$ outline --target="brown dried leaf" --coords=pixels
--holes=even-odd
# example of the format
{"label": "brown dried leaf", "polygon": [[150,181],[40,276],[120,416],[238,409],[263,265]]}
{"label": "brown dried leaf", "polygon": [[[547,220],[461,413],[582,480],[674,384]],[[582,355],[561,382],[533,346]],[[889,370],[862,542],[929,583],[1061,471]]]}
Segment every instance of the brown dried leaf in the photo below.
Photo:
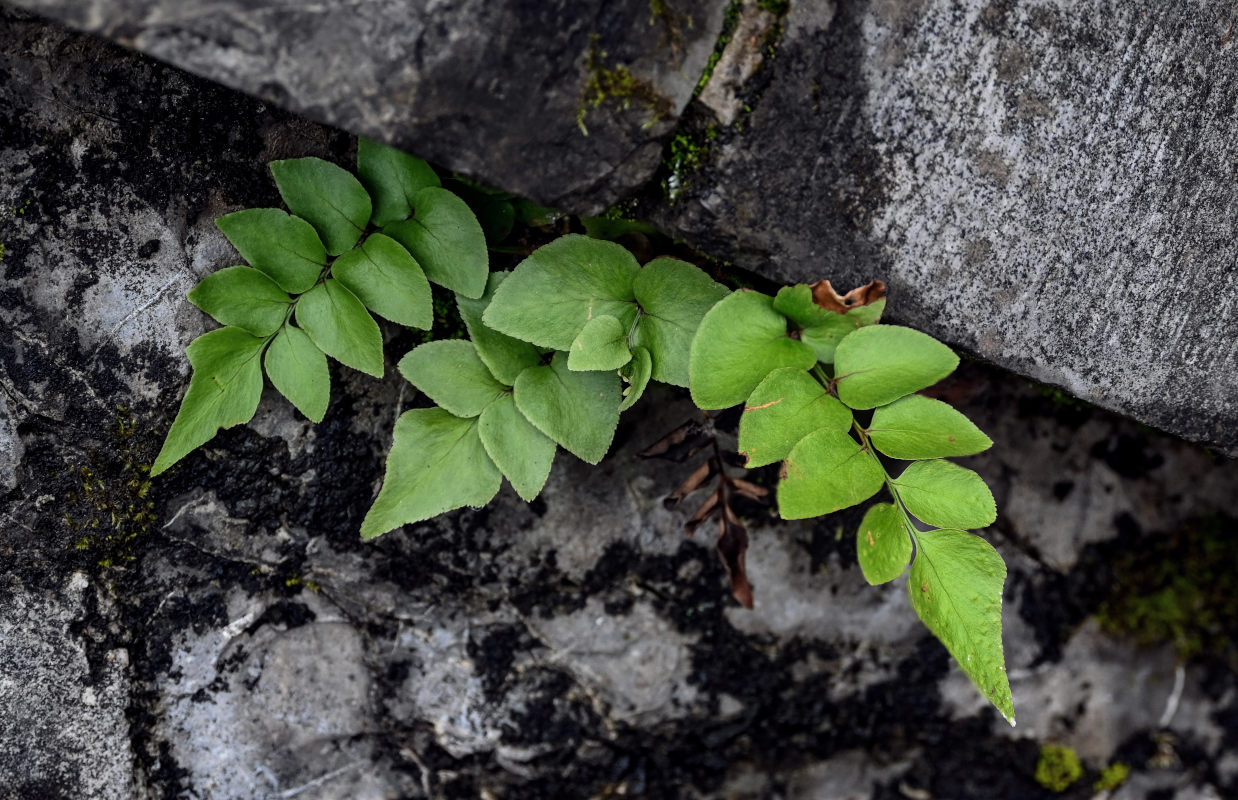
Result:
{"label": "brown dried leaf", "polygon": [[675,508],[685,497],[698,489],[701,485],[715,474],[715,460],[711,457],[697,469],[672,493],[664,501],[664,506],[668,509]]}
{"label": "brown dried leaf", "polygon": [[711,494],[697,510],[689,521],[684,526],[684,530],[689,536],[693,535],[701,523],[718,510],[721,497],[721,486]]}
{"label": "brown dried leaf", "polygon": [[682,463],[693,457],[703,448],[711,443],[712,439],[701,423],[697,421],[688,421],[676,428],[648,447],[641,451],[638,455],[644,458],[661,458],[678,463]]}
{"label": "brown dried leaf", "polygon": [[748,533],[729,507],[724,507],[723,513],[720,519],[720,530],[717,546],[718,552],[730,578],[732,594],[741,605],[748,609],[752,609],[754,605],[753,591],[746,575],[745,561],[748,544]]}
{"label": "brown dried leaf", "polygon": [[811,285],[813,300],[821,308],[840,313],[844,313],[851,309],[869,304],[886,296],[886,285],[881,280],[874,280],[864,286],[853,289],[844,295],[840,295],[832,286],[830,280],[821,280]]}
{"label": "brown dried leaf", "polygon": [[769,489],[752,483],[742,479],[735,478],[730,480],[731,483],[736,492],[757,501],[765,500],[769,493]]}

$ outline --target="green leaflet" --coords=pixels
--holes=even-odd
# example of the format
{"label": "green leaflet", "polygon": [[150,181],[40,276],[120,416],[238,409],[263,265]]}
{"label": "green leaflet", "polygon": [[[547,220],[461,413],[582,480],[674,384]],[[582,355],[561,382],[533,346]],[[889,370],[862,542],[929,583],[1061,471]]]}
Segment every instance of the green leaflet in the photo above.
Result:
{"label": "green leaflet", "polygon": [[517,378],[514,387],[515,404],[526,418],[550,438],[586,462],[596,464],[604,457],[610,446],[618,423],[620,391],[618,375],[614,372],[574,372],[568,369],[566,353],[557,352],[550,365],[526,368]]}
{"label": "green leaflet", "polygon": [[845,331],[849,332],[859,327],[877,324],[885,307],[885,297],[863,306],[857,306],[841,313],[817,305],[812,296],[812,288],[805,283],[781,288],[775,297],[774,309],[790,319],[801,329],[810,329],[839,320],[846,320]]}
{"label": "green leaflet", "polygon": [[479,356],[497,380],[508,386],[513,385],[519,373],[527,367],[539,365],[541,356],[539,350],[528,342],[513,338],[492,329],[483,323],[483,314],[499,284],[506,278],[509,273],[499,272],[490,274],[486,292],[480,299],[470,299],[458,294],[456,296],[457,306]]}
{"label": "green leaflet", "polygon": [[833,312],[827,312],[834,316],[822,324],[801,331],[800,335],[801,341],[813,348],[819,360],[824,363],[833,363],[837,346],[848,334],[856,330],[857,326],[844,315]]}
{"label": "green leaflet", "polygon": [[255,335],[265,337],[275,332],[283,324],[292,298],[264,273],[251,267],[228,267],[206,276],[188,295],[188,300],[223,325],[237,327]]}
{"label": "green leaflet", "polygon": [[625,328],[633,323],[636,312],[633,286],[639,267],[634,257],[620,245],[570,233],[539,248],[523,261],[498,288],[483,318],[486,325],[510,336],[544,347],[567,351],[589,319],[605,315],[616,317]]}
{"label": "green leaflet", "polygon": [[542,489],[549,475],[556,451],[556,444],[530,423],[518,409],[511,394],[504,394],[488,405],[480,416],[479,432],[483,444],[490,457],[520,496],[527,501],[533,500]]}
{"label": "green leaflet", "polygon": [[370,221],[378,227],[407,218],[412,210],[412,198],[422,188],[440,186],[440,180],[432,168],[422,160],[396,149],[365,138],[358,138],[358,177],[374,202]]}
{"label": "green leaflet", "polygon": [[801,331],[800,339],[814,349],[819,360],[825,363],[833,363],[836,346],[848,334],[863,326],[877,324],[885,305],[885,298],[840,313],[820,307],[813,300],[811,287],[803,284],[782,288],[775,297],[774,304],[775,310],[792,320]]}
{"label": "green leaflet", "polygon": [[617,318],[607,315],[601,315],[589,320],[572,343],[568,359],[568,368],[575,371],[610,370],[619,368],[628,362],[632,356],[628,346],[628,331]]}
{"label": "green leaflet", "polygon": [[904,523],[902,513],[893,503],[877,503],[868,509],[857,531],[857,557],[866,581],[872,585],[878,585],[895,579],[903,573],[911,559],[912,553],[911,535]]}
{"label": "green leaflet", "polygon": [[360,300],[335,279],[329,279],[301,296],[296,308],[295,316],[297,323],[319,349],[347,366],[377,377],[383,377],[384,365],[381,331]]}
{"label": "green leaflet", "polygon": [[893,483],[908,511],[924,522],[937,527],[967,529],[980,528],[992,524],[996,518],[995,502],[990,491],[982,478],[973,471],[943,460],[928,460],[912,462]]}
{"label": "green leaflet", "polygon": [[652,357],[652,377],[656,380],[684,387],[689,385],[689,359],[692,340],[705,314],[728,294],[727,290],[693,265],[672,258],[657,258],[645,265],[636,276],[633,286],[634,297],[641,310],[632,345],[647,347]]}
{"label": "green leaflet", "polygon": [[302,330],[288,324],[272,340],[265,354],[264,361],[267,374],[274,386],[303,414],[315,423],[321,422],[328,407],[330,391],[330,376],[326,357]]}
{"label": "green leaflet", "polygon": [[332,276],[346,287],[372,311],[398,324],[428,330],[433,324],[433,311],[430,285],[420,267],[405,248],[389,237],[377,233],[370,236],[359,246],[341,255],[332,266]]}
{"label": "green leaflet", "polygon": [[835,355],[835,369],[838,397],[853,409],[868,409],[884,405],[935,383],[953,371],[958,363],[958,357],[946,346],[926,334],[907,328],[888,325],[874,325],[860,328],[847,336],[839,343]]}
{"label": "green leaflet", "polygon": [[944,402],[919,395],[912,394],[876,409],[867,431],[869,438],[879,451],[893,458],[913,460],[972,455],[992,447],[992,441],[965,416]]}
{"label": "green leaflet", "polygon": [[[804,284],[781,287],[773,299],[773,309],[790,320],[800,329],[806,329],[824,324],[833,319],[841,319],[844,315],[818,306],[813,300],[811,286]],[[850,323],[849,330],[854,330],[856,326]]]}
{"label": "green leaflet", "polygon": [[464,340],[440,340],[426,343],[409,352],[399,363],[399,370],[410,382],[436,403],[457,417],[466,418],[477,417],[494,399],[508,392],[508,387],[496,381],[479,357],[472,343]]}
{"label": "green leaflet", "polygon": [[876,459],[862,451],[858,443],[845,433],[826,429],[816,431],[800,440],[791,451],[785,462],[777,492],[779,509],[783,519],[799,519],[825,515],[856,504],[875,494],[884,485],[884,472]]}
{"label": "green leaflet", "polygon": [[726,408],[746,400],[759,383],[772,371],[781,367],[792,367],[807,370],[816,364],[817,358],[812,348],[787,336],[787,320],[773,309],[771,297],[757,292],[741,290],[731,294],[712,307],[701,321],[691,345],[689,371],[691,395],[697,406],[706,410]]}
{"label": "green leaflet", "polygon": [[551,207],[539,205],[528,200],[517,198],[512,198],[516,219],[522,224],[535,227],[545,227],[551,225],[564,217],[563,212]]}
{"label": "green leaflet", "polygon": [[623,389],[623,400],[619,407],[620,412],[624,411],[631,407],[640,399],[647,387],[652,373],[652,361],[648,350],[643,347],[635,347],[632,351],[632,360],[620,370],[620,374],[626,381],[628,385]]}
{"label": "green leaflet", "polygon": [[869,326],[878,324],[886,306],[886,298],[883,297],[866,305],[849,309],[844,316],[854,321],[857,327]]}
{"label": "green leaflet", "polygon": [[511,195],[482,187],[478,184],[457,177],[446,188],[461,198],[474,213],[489,245],[496,246],[506,239],[513,229],[516,217],[516,212]]}
{"label": "green leaflet", "polygon": [[411,219],[386,225],[382,231],[408,249],[430,281],[469,298],[480,298],[486,289],[488,269],[488,253],[484,233],[472,211],[459,197],[442,188],[428,187],[420,190],[412,197],[414,213]]}
{"label": "green leaflet", "polygon": [[1015,721],[1012,697],[1005,669],[1001,635],[1001,607],[1006,568],[999,554],[980,537],[960,530],[945,530],[915,533],[916,555],[907,586],[912,605],[920,619],[943,644],[972,681],[1013,726]]}
{"label": "green leaflet", "polygon": [[460,419],[439,408],[408,410],[397,420],[392,447],[388,455],[384,481],[378,496],[362,523],[361,532],[362,539],[372,539],[399,526],[427,519],[463,506],[479,507],[489,503],[501,486],[501,473],[486,453],[479,436],[477,419]]}
{"label": "green leaflet", "polygon": [[614,219],[606,217],[582,217],[581,221],[588,236],[609,241],[617,241],[626,236],[633,234],[639,234],[643,236],[655,236],[660,233],[655,226],[643,222],[626,219]]}
{"label": "green leaflet", "polygon": [[263,382],[259,356],[266,341],[237,328],[226,327],[203,334],[189,345],[186,352],[193,369],[193,375],[177,416],[151,469],[151,477],[160,474],[193,450],[213,438],[220,429],[248,422],[254,415],[262,393]]}
{"label": "green leaflet", "polygon": [[847,335],[861,327],[877,323],[885,306],[884,298],[866,306],[860,306],[843,313],[826,310],[812,301],[812,287],[801,284],[797,286],[784,286],[774,299],[774,310],[789,318],[800,327],[800,341],[817,352],[817,359],[832,365],[834,358],[834,351]]}
{"label": "green leaflet", "polygon": [[809,373],[794,367],[785,367],[770,372],[748,398],[739,426],[738,451],[747,457],[746,467],[752,468],[773,463],[785,458],[799,441],[816,430],[827,429],[844,433],[851,428],[852,413],[820,385]]}
{"label": "green leaflet", "polygon": [[249,264],[271,277],[286,292],[299,293],[306,291],[314,285],[327,262],[327,253],[313,226],[304,220],[277,209],[248,209],[225,215],[216,220],[216,225]]}
{"label": "green leaflet", "polygon": [[281,196],[291,212],[309,222],[319,234],[328,254],[339,255],[355,246],[363,233],[371,215],[371,200],[361,183],[348,171],[334,164],[314,157],[272,161],[269,165]]}

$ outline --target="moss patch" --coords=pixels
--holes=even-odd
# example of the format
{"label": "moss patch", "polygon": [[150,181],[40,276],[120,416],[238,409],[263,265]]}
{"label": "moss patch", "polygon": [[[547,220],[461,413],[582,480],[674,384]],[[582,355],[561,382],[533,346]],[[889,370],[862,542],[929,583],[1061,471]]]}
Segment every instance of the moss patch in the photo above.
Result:
{"label": "moss patch", "polygon": [[1041,749],[1034,776],[1037,783],[1046,789],[1055,792],[1063,792],[1083,776],[1083,770],[1077,755],[1073,749],[1059,745],[1045,745]]}
{"label": "moss patch", "polygon": [[1131,769],[1128,764],[1121,762],[1116,762],[1104,768],[1093,786],[1093,790],[1097,792],[1114,790],[1122,785],[1129,776]]}
{"label": "moss patch", "polygon": [[1142,645],[1170,643],[1184,660],[1199,657],[1217,658],[1232,667],[1238,666],[1238,580],[1232,567],[1238,560],[1238,521],[1223,514],[1194,521],[1176,535],[1154,538],[1141,551],[1120,555],[1114,564],[1115,592],[1099,606],[1097,616],[1102,627],[1111,632],[1132,637]]}
{"label": "moss patch", "polygon": [[593,35],[586,58],[587,79],[583,95],[577,114],[577,123],[583,134],[588,135],[586,120],[588,112],[611,100],[617,101],[623,110],[636,103],[646,108],[651,114],[646,126],[670,117],[673,109],[671,101],[655,89],[649,82],[634,75],[625,65],[606,66],[607,53],[601,49],[598,35]]}
{"label": "moss patch", "polygon": [[145,449],[136,441],[137,424],[128,408],[121,406],[118,410],[108,447],[90,451],[88,463],[68,468],[68,476],[74,487],[63,497],[64,509],[62,519],[75,535],[74,549],[91,553],[97,566],[105,568],[122,565],[136,559],[143,538],[156,521],[155,506]]}
{"label": "moss patch", "polygon": [[673,203],[678,195],[689,183],[691,174],[699,170],[705,163],[719,134],[718,128],[712,125],[695,131],[680,129],[670,141],[664,161],[666,176],[663,181],[663,187],[666,198]]}

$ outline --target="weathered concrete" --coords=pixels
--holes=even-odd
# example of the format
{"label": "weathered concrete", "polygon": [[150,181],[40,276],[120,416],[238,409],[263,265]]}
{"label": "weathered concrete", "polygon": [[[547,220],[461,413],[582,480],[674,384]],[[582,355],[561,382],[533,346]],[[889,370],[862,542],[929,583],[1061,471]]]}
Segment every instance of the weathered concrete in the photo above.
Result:
{"label": "weathered concrete", "polygon": [[[687,510],[667,511],[660,500],[685,475],[683,466],[637,459],[640,448],[695,412],[681,393],[655,392],[622,421],[615,451],[596,468],[561,456],[543,498],[529,506],[505,490],[489,509],[456,513],[361,544],[355,531],[372,497],[397,408],[415,400],[395,373],[378,382],[337,367],[332,409],[321,426],[308,425],[279,397],[266,396],[253,424],[227,433],[148,486],[139,468],[157,449],[185,383],[184,344],[208,325],[180,296],[187,284],[234,258],[212,220],[233,208],[277,202],[264,162],[309,153],[347,164],[351,138],[99,41],[0,11],[0,331],[0,396],[7,415],[12,480],[0,485],[0,556],[10,577],[0,587],[0,799],[409,797],[892,798],[1050,798],[1032,779],[1040,743],[1059,740],[1078,748],[1090,773],[1074,790],[1084,797],[1098,768],[1121,759],[1135,770],[1122,800],[1159,788],[1194,798],[1238,794],[1238,680],[1233,649],[1198,655],[1180,673],[1172,646],[1160,640],[1140,649],[1090,620],[1117,589],[1116,560],[1180,538],[1199,515],[1233,530],[1225,505],[1238,491],[1238,467],[1099,411],[1059,403],[1012,377],[970,364],[937,391],[971,415],[999,444],[969,463],[992,482],[1002,517],[986,534],[1007,560],[1006,651],[1021,725],[1013,730],[986,708],[909,611],[903,584],[866,587],[855,564],[852,515],[782,524],[760,507],[747,508],[756,609],[735,606],[710,541],[682,536]],[[153,504],[154,523],[127,508],[140,497]],[[392,362],[409,345],[389,330]]]}
{"label": "weathered concrete", "polygon": [[[865,1],[793,0],[776,53],[738,92],[752,110],[733,128],[722,128],[702,171],[675,177],[686,186],[659,216],[663,224],[712,253],[787,280],[831,279],[854,286],[878,276],[890,285],[894,316],[1002,366],[1178,434],[1238,454],[1238,108],[1238,45],[1233,4],[1219,0],[1081,3],[990,0]],[[733,49],[758,48],[761,43],[735,39]]]}
{"label": "weathered concrete", "polygon": [[17,0],[11,3],[108,37],[190,71],[319,120],[402,147],[441,164],[551,204],[599,211],[646,181],[659,162],[663,138],[690,97],[716,40],[726,5],[725,0],[553,0],[454,0],[429,4],[382,0],[299,3],[239,0],[187,3],[177,0]]}

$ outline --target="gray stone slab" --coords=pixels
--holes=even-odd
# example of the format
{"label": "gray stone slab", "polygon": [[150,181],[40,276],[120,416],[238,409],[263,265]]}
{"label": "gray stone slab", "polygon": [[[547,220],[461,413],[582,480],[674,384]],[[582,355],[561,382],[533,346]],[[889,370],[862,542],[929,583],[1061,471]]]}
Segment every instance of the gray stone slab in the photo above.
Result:
{"label": "gray stone slab", "polygon": [[851,286],[879,277],[890,285],[892,316],[1002,366],[1185,437],[1238,454],[1238,128],[1238,41],[1230,2],[1017,3],[985,0],[921,0],[917,2],[794,0],[778,49],[739,91],[753,110],[717,139],[703,171],[681,177],[685,187],[660,217],[664,225],[706,250],[785,281],[827,278]]}
{"label": "gray stone slab", "polygon": [[[714,44],[726,5],[724,0],[553,0],[456,0],[434,3],[382,0],[302,2],[231,0],[185,2],[178,0],[15,0],[14,4],[110,38],[193,72],[326,122],[400,146],[431,160],[549,204],[600,210],[646,181],[659,161],[662,141],[690,96]],[[590,85],[600,76],[604,101]]]}

